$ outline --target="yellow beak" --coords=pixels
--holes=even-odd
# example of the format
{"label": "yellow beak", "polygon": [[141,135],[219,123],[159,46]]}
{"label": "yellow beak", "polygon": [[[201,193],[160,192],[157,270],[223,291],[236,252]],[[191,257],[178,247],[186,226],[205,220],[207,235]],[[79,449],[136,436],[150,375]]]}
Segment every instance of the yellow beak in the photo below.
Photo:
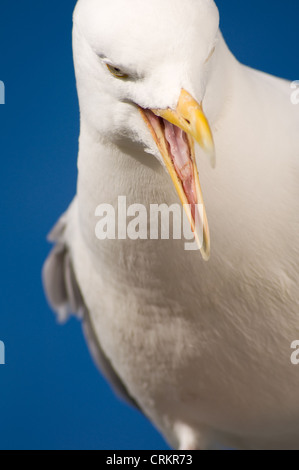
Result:
{"label": "yellow beak", "polygon": [[202,104],[198,104],[188,92],[182,89],[178,104],[175,111],[170,109],[161,110],[161,109],[152,110],[157,116],[161,117],[175,125],[194,138],[200,146],[208,155],[210,157],[212,166],[215,167],[215,150],[213,136],[207,119],[203,111]]}
{"label": "yellow beak", "polygon": [[[182,89],[178,104],[176,110],[168,109],[159,109],[145,110],[140,107],[140,111],[152,134],[162,156],[167,169],[171,177],[184,208],[193,231],[196,240],[204,260],[208,260],[210,256],[210,238],[209,229],[203,197],[198,175],[194,149],[194,139],[210,157],[213,167],[215,162],[214,142],[211,130],[201,104],[198,104],[188,92]],[[184,189],[183,183],[180,178],[175,168],[172,155],[163,130],[163,125],[149,117],[149,111],[169,122],[184,131],[186,134],[190,150],[190,159],[192,164],[193,180],[195,188],[197,209],[201,206],[203,210],[201,223],[198,225],[199,212],[196,213],[196,218],[192,212],[188,195]]]}

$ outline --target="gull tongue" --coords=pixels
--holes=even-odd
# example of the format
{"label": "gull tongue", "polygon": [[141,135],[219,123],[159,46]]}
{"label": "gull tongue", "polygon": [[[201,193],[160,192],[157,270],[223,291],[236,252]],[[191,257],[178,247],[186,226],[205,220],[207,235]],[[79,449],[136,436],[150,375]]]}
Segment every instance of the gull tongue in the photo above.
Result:
{"label": "gull tongue", "polygon": [[[158,112],[147,109],[140,108],[141,115],[149,129],[164,161],[165,166],[169,173],[182,203],[188,218],[198,246],[204,259],[208,261],[210,254],[210,240],[209,229],[196,165],[192,137],[187,133],[165,119]],[[203,123],[208,126],[206,119],[201,111]],[[162,110],[164,114],[168,111]]]}
{"label": "gull tongue", "polygon": [[191,206],[191,211],[193,219],[195,220],[195,206],[197,203],[197,199],[195,183],[193,163],[191,159],[191,155],[189,146],[187,142],[187,137],[184,131],[166,120],[163,119],[165,130],[165,135],[166,139],[169,144],[171,152],[171,156],[176,172],[180,179],[186,195],[188,202]]}

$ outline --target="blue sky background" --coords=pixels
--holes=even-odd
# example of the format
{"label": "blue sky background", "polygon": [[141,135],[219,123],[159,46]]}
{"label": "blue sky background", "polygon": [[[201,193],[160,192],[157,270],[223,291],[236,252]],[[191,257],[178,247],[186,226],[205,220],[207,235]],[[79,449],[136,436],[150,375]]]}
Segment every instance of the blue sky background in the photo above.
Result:
{"label": "blue sky background", "polygon": [[[5,342],[7,364],[0,367],[0,449],[167,449],[167,445],[146,419],[116,399],[92,363],[81,332],[80,324],[73,318],[65,327],[59,327],[45,300],[41,283],[41,266],[49,250],[45,235],[59,216],[67,207],[75,192],[77,146],[79,130],[78,108],[73,69],[71,43],[72,13],[75,0],[63,0],[14,2],[2,0],[0,8],[0,79],[6,84],[6,104],[0,107],[0,153],[1,157],[0,186],[0,248],[1,252],[0,339]],[[298,30],[299,0],[252,0],[248,3],[237,0],[218,0],[221,16],[222,31],[230,47],[240,60],[249,65],[292,80],[299,79],[299,35]]]}

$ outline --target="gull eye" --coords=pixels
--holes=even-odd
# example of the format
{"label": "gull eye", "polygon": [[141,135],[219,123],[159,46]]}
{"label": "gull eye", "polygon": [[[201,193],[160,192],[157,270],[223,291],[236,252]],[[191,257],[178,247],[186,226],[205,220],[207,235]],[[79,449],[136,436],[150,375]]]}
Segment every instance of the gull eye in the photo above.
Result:
{"label": "gull eye", "polygon": [[109,64],[106,64],[107,67],[109,71],[113,76],[117,78],[121,78],[123,79],[128,78],[128,74],[122,72],[122,70],[117,67],[115,67]]}

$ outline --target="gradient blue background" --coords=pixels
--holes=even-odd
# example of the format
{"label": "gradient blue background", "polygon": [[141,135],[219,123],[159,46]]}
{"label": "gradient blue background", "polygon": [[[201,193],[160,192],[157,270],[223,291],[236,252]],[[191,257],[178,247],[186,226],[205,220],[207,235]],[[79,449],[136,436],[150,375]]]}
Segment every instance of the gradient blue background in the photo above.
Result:
{"label": "gradient blue background", "polygon": [[[0,299],[0,340],[5,341],[7,365],[0,367],[0,449],[167,449],[167,445],[146,419],[116,399],[93,365],[84,342],[79,323],[74,318],[64,327],[58,326],[44,299],[41,282],[41,267],[49,249],[45,236],[58,217],[67,207],[75,192],[76,178],[76,161],[79,126],[78,108],[73,69],[71,43],[72,13],[75,0],[52,0],[48,2],[33,0],[16,2],[1,0],[0,13],[0,79],[6,83],[6,104],[0,107],[1,196],[0,205],[1,294]],[[299,4],[298,0],[251,0],[245,3],[238,0],[218,0],[221,16],[222,31],[230,47],[240,60],[249,65],[292,80],[299,79],[299,35],[298,30]]]}

